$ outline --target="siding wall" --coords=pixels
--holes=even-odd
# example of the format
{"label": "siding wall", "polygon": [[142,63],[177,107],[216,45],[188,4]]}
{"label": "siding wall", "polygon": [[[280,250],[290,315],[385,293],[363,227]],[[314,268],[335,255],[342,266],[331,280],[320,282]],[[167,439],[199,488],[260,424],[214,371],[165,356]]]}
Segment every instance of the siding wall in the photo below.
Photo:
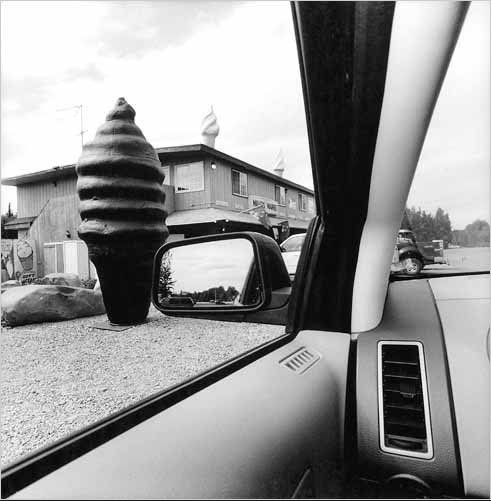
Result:
{"label": "siding wall", "polygon": [[57,180],[56,184],[52,181],[39,182],[30,184],[21,185],[17,187],[17,195],[18,217],[37,216],[48,200],[57,197],[62,197],[72,195],[76,193],[76,186],[77,176],[73,176]]}
{"label": "siding wall", "polygon": [[[248,195],[254,195],[274,200],[275,196],[275,182],[252,173],[243,171],[228,164],[218,161],[216,163],[217,167],[213,171],[209,166],[211,162],[207,161],[206,168],[211,178],[211,203],[219,207],[225,207],[232,210],[244,210],[249,208],[249,197],[245,197],[232,194],[232,170],[236,170],[247,174]],[[304,220],[310,220],[314,214],[306,211],[302,211],[298,209],[298,198],[299,190],[278,183],[278,185],[287,188],[286,197],[287,206],[280,209],[282,213],[294,218]],[[290,199],[294,201],[297,208],[291,208],[288,203]],[[309,197],[313,198],[311,194],[304,193]]]}
{"label": "siding wall", "polygon": [[61,242],[67,240],[66,231],[70,231],[72,240],[78,240],[78,236],[77,231],[81,221],[78,210],[78,205],[79,201],[77,195],[72,194],[67,196],[51,198],[42,211],[33,223],[30,229],[29,236],[35,241],[37,246],[38,268],[39,276],[44,276],[44,243],[51,242]]}

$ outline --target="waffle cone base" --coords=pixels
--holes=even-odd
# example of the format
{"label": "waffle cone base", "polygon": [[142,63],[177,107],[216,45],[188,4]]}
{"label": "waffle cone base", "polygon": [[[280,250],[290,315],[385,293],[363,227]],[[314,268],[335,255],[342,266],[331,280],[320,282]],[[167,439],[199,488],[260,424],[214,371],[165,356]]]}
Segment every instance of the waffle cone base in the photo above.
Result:
{"label": "waffle cone base", "polygon": [[113,256],[91,256],[91,259],[96,267],[107,315],[110,322],[116,325],[134,325],[144,322],[148,314],[151,300],[151,295],[153,260],[152,256],[136,256],[117,258]]}

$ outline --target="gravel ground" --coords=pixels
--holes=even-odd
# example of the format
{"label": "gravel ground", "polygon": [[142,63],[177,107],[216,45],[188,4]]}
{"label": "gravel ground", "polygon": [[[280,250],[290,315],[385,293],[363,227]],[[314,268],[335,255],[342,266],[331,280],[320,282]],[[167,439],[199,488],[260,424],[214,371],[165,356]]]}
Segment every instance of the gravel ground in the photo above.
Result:
{"label": "gravel ground", "polygon": [[152,305],[147,323],[121,332],[93,329],[93,325],[108,319],[104,315],[65,321],[2,329],[1,344],[2,362],[1,375],[2,421],[1,437],[2,445],[1,462],[3,466],[59,438],[178,382],[282,334],[285,327],[247,323],[236,323],[169,317],[159,313]]}

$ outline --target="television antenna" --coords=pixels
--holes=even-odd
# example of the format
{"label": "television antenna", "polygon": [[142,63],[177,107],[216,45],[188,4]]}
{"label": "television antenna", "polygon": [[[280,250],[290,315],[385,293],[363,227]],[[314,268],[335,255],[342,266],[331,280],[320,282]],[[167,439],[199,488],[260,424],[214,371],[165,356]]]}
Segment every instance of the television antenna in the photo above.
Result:
{"label": "television antenna", "polygon": [[55,110],[58,112],[65,111],[78,108],[80,113],[80,130],[79,134],[81,139],[81,148],[83,148],[84,141],[83,136],[86,131],[88,130],[84,130],[83,125],[83,105],[81,104],[69,107],[68,107]]}

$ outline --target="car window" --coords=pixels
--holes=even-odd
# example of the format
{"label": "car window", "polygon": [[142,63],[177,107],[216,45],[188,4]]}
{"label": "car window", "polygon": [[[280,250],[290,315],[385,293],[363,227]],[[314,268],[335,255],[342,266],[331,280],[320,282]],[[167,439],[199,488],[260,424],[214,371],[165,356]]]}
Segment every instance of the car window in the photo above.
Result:
{"label": "car window", "polygon": [[[292,233],[305,232],[315,212],[309,149],[297,51],[289,2],[2,2],[2,180],[16,178],[2,189],[2,238],[5,223],[15,220],[2,242],[2,281],[16,287],[33,281],[40,287],[47,275],[76,274],[82,281],[74,282],[79,289],[95,287],[95,268],[88,261],[87,246],[77,235],[79,223],[74,164],[81,154],[81,145],[91,140],[120,95],[137,111],[135,121],[150,144],[160,152],[164,181],[169,242],[225,231],[254,230],[282,242]],[[126,329],[104,330],[108,318],[103,314],[81,316],[71,320],[32,322],[30,306],[22,312],[27,316],[25,325],[4,325],[2,336],[2,466],[12,462],[79,429],[283,334],[284,326],[227,322],[165,316],[151,306],[146,323]],[[183,307],[205,300],[220,305],[234,300],[235,294],[226,294],[235,282],[202,284],[186,298],[185,272],[180,282],[175,278],[168,302]],[[207,155],[198,158],[193,149],[202,144]],[[33,176],[28,184],[23,177],[39,171],[49,172]],[[300,249],[302,237],[294,239],[291,246]]]}
{"label": "car window", "polygon": [[489,4],[473,2],[470,7],[444,81],[427,134],[409,195],[397,240],[391,269],[392,273],[424,276],[426,272],[436,273],[463,272],[489,270],[490,256],[489,200],[490,128],[489,74],[490,70],[489,35]]}
{"label": "car window", "polygon": [[301,235],[297,236],[293,236],[288,239],[281,244],[281,247],[283,251],[288,252],[297,251],[301,251],[302,246],[304,241],[305,235]]}

